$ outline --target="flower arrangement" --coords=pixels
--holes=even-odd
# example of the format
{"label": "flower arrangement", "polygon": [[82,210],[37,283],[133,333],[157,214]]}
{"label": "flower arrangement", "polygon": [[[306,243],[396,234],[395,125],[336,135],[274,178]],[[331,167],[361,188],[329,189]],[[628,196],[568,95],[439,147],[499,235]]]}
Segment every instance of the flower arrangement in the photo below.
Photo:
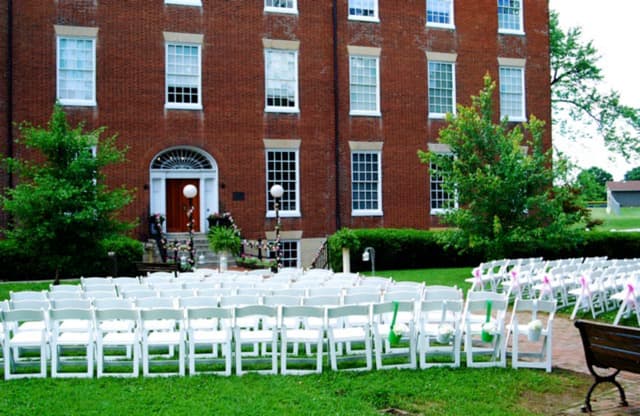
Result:
{"label": "flower arrangement", "polygon": [[484,342],[492,342],[495,334],[497,333],[497,329],[496,324],[494,321],[489,321],[482,324],[482,331],[481,335]]}
{"label": "flower arrangement", "polygon": [[397,323],[392,329],[395,334],[398,338],[400,338],[409,334],[409,328],[406,324],[402,323]]}
{"label": "flower arrangement", "polygon": [[528,339],[531,341],[536,341],[539,339],[542,329],[543,325],[541,320],[537,319],[530,321],[527,326],[528,334]]}
{"label": "flower arrangement", "polygon": [[454,329],[451,324],[443,323],[438,326],[437,332],[437,336],[436,341],[441,344],[448,344],[453,336],[454,334]]}

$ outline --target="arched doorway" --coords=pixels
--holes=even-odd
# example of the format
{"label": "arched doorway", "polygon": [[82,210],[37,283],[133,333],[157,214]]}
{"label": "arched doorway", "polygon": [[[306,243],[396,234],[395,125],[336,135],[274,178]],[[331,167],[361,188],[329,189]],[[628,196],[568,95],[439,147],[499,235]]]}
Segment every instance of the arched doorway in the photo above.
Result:
{"label": "arched doorway", "polygon": [[218,179],[217,164],[213,157],[200,149],[185,146],[167,149],[155,156],[150,165],[150,210],[151,214],[159,213],[165,215],[164,231],[169,233],[178,232],[187,232],[187,214],[189,202],[183,195],[182,191],[185,185],[192,184],[198,189],[198,195],[193,199],[194,211],[194,232],[205,232],[208,225],[206,219],[208,215],[218,211]]}

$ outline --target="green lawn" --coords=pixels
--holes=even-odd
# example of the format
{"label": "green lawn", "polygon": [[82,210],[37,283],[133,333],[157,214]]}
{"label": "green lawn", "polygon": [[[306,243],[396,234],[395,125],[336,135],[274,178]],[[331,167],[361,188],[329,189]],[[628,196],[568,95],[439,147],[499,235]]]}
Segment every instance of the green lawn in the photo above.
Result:
{"label": "green lawn", "polygon": [[593,218],[600,219],[604,222],[603,225],[598,227],[597,230],[609,231],[614,230],[619,230],[640,229],[640,208],[622,208],[620,214],[621,215],[607,214],[606,208],[592,208],[591,211]]}
{"label": "green lawn", "polygon": [[[58,415],[199,415],[379,415],[385,411],[393,415],[392,409],[399,409],[407,414],[472,415],[538,415],[553,414],[581,402],[590,384],[590,377],[561,370],[548,374],[540,370],[486,369],[471,369],[463,367],[457,369],[393,370],[364,372],[332,372],[325,361],[325,371],[322,375],[299,376],[266,376],[252,375],[224,377],[208,376],[162,378],[114,379],[32,379],[0,381],[0,410],[7,415],[30,415],[35,414]],[[457,285],[465,290],[470,286],[464,280],[471,275],[471,268],[447,269],[380,271],[378,275],[392,276],[397,280],[424,281],[428,284]],[[49,282],[0,284],[0,299],[8,298],[10,290],[45,289]]]}

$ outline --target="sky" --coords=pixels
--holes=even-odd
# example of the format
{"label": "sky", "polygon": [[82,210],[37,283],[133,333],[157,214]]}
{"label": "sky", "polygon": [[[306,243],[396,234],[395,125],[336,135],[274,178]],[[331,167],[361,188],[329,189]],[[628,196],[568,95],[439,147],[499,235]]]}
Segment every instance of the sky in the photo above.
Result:
{"label": "sky", "polygon": [[[550,9],[558,12],[561,27],[565,30],[572,27],[582,27],[582,41],[592,40],[601,58],[599,64],[605,78],[606,90],[612,89],[619,92],[623,104],[640,108],[640,85],[637,74],[640,63],[640,56],[637,52],[636,43],[640,36],[640,24],[637,19],[640,14],[640,0],[550,0]],[[632,168],[640,165],[640,159],[629,162],[609,152],[593,140],[588,145],[566,139],[554,131],[553,140],[556,147],[567,155],[582,168],[597,166],[612,174],[615,180],[622,180],[625,173]]]}

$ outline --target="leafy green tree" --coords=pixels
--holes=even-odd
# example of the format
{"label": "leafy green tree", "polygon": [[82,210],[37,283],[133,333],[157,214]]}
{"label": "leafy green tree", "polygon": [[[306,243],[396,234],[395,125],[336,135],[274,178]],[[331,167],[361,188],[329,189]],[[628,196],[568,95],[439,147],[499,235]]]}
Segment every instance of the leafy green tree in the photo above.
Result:
{"label": "leafy green tree", "polygon": [[601,201],[606,200],[606,182],[613,180],[613,176],[609,173],[598,167],[591,167],[580,172],[577,177],[576,184],[578,187],[582,189],[582,196],[587,201]]}
{"label": "leafy green tree", "polygon": [[568,226],[584,219],[587,211],[579,204],[575,190],[567,186],[554,186],[553,182],[556,175],[552,166],[552,150],[544,151],[542,143],[544,123],[531,115],[530,122],[511,128],[506,119],[496,124],[493,113],[493,96],[496,85],[487,74],[484,80],[484,89],[480,91],[478,96],[473,96],[471,107],[457,106],[457,116],[447,115],[447,126],[440,131],[439,141],[449,146],[454,158],[444,154],[419,151],[420,160],[426,164],[434,162],[442,176],[445,190],[457,195],[459,208],[449,210],[444,216],[443,221],[457,228],[453,243],[459,250],[482,248],[491,257],[501,257],[509,244],[562,234],[566,231]]}
{"label": "leafy green tree", "polygon": [[69,125],[64,112],[59,105],[55,105],[47,129],[24,123],[19,126],[21,137],[19,142],[41,154],[41,162],[8,158],[2,160],[8,168],[18,174],[20,180],[18,185],[8,190],[0,200],[1,206],[13,220],[13,224],[3,230],[7,239],[26,253],[30,254],[34,262],[42,262],[54,275],[57,283],[61,274],[76,270],[78,264],[85,264],[92,261],[92,257],[99,255],[103,242],[131,228],[134,224],[121,221],[116,216],[121,209],[132,201],[132,192],[123,187],[112,189],[107,188],[102,170],[108,165],[124,161],[124,150],[117,149],[114,136],[104,139],[100,138],[105,128],[84,132],[83,123],[74,128]]}
{"label": "leafy green tree", "polygon": [[[551,97],[555,123],[566,137],[586,138],[590,127],[595,127],[595,131],[604,138],[605,145],[611,150],[628,157],[640,153],[640,110],[621,103],[619,93],[615,91],[603,91],[602,86],[603,77],[601,69],[598,65],[599,55],[591,40],[585,43],[582,39],[582,32],[580,28],[571,28],[565,33],[560,29],[558,13],[551,11],[549,29],[550,35]],[[579,123],[579,127],[572,127],[573,122]]]}
{"label": "leafy green tree", "polygon": [[625,181],[638,180],[640,180],[640,167],[636,167],[632,169],[625,173],[624,178]]}

